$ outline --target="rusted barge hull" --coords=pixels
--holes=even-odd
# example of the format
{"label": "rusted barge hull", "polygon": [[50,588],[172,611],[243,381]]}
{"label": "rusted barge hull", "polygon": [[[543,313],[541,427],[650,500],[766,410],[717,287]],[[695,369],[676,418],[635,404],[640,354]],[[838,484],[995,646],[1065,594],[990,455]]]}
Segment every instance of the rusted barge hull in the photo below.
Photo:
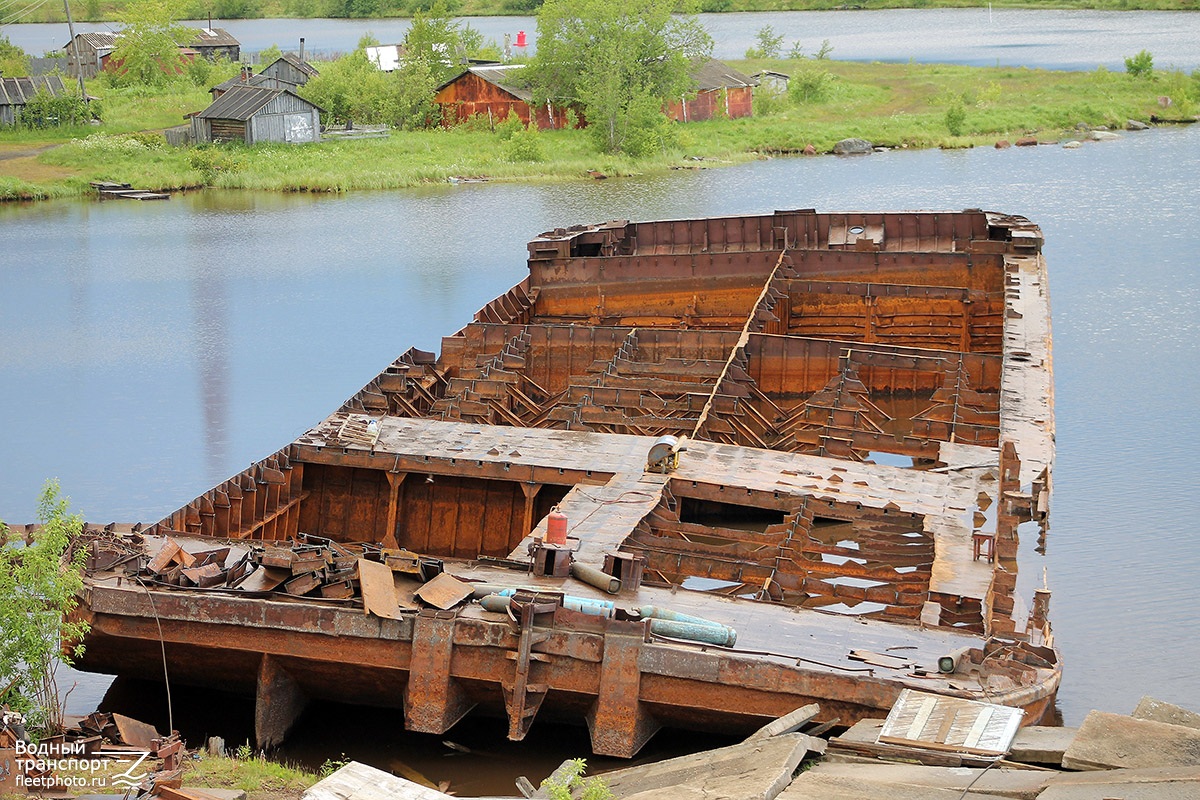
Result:
{"label": "rusted barge hull", "polygon": [[[842,214],[790,211],[771,215],[650,223],[621,222],[549,232],[530,243],[529,278],[484,308],[435,355],[409,350],[329,418],[280,451],[134,536],[98,537],[81,612],[93,623],[82,664],[86,669],[152,677],[161,674],[160,623],[172,680],[254,693],[260,744],[279,742],[309,696],[402,708],[408,729],[442,734],[477,706],[508,714],[510,738],[521,739],[536,719],[554,716],[587,721],[596,753],[632,757],[660,725],[744,731],[811,701],[844,723],[886,710],[905,686],[1025,707],[1029,725],[1052,705],[1062,671],[1046,616],[1049,593],[1043,587],[1023,605],[1016,596],[1018,533],[1045,525],[1054,452],[1049,307],[1040,231],[1025,219],[983,212]],[[651,610],[664,607],[737,630],[733,648],[680,640],[657,629]],[[455,592],[465,586],[518,591],[491,611]],[[283,543],[297,562],[282,590],[265,582]],[[576,577],[582,565],[622,580],[616,596]],[[555,548],[549,515],[555,507],[567,516],[568,545]],[[430,583],[434,560],[455,582]],[[310,560],[321,541],[326,564]]]}

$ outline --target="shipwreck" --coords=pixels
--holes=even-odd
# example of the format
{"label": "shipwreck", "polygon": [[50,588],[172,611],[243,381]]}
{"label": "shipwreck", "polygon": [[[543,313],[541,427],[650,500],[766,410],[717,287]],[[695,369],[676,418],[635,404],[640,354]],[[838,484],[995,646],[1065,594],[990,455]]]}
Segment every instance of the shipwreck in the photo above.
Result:
{"label": "shipwreck", "polygon": [[1014,706],[1031,725],[1051,709],[1062,674],[1040,573],[1027,598],[1017,593],[1019,532],[1034,536],[1047,525],[1054,443],[1050,309],[1041,231],[1025,218],[989,212],[829,213],[797,210],[750,216],[579,226],[542,233],[528,245],[528,277],[484,307],[435,354],[409,349],[335,412],[293,442],[152,525],[93,530],[80,614],[91,624],[81,669],[161,679],[164,659],[171,682],[233,689],[254,697],[259,746],[281,742],[310,697],[402,709],[407,729],[444,734],[474,709],[508,716],[510,739],[521,739],[540,718],[586,722],[595,753],[631,758],[661,726],[746,733],[807,703],[819,703],[823,720],[843,724],[884,715],[905,688]]}

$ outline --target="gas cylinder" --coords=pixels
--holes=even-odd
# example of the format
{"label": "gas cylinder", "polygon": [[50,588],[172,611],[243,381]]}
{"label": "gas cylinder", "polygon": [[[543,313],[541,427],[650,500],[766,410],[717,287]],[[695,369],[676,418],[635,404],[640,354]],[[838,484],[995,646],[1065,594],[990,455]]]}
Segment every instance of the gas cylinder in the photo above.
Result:
{"label": "gas cylinder", "polygon": [[549,514],[547,520],[547,528],[546,543],[554,545],[565,545],[567,540],[567,516],[558,511],[558,509],[554,509]]}

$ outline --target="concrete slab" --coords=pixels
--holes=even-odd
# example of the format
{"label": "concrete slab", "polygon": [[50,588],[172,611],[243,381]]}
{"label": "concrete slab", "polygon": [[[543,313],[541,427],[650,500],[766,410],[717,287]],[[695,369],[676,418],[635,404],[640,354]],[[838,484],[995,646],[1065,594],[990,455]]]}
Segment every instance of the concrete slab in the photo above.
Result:
{"label": "concrete slab", "polygon": [[302,800],[451,800],[451,796],[362,763],[351,761],[331,775],[318,782],[303,793]]}
{"label": "concrete slab", "polygon": [[1191,766],[1200,765],[1200,730],[1183,726],[1137,719],[1126,716],[1092,710],[1087,716],[1063,758],[1062,764],[1065,769],[1086,770],[1149,767]]}
{"label": "concrete slab", "polygon": [[794,772],[810,748],[810,737],[797,733],[790,733],[754,742],[748,742],[655,763],[609,772],[602,775],[614,797],[620,800],[669,800],[674,798],[703,797],[707,800],[773,800],[789,783]]}
{"label": "concrete slab", "polygon": [[1061,766],[1063,755],[1078,732],[1078,728],[1067,727],[1030,726],[1020,729],[1016,734],[1008,760],[1032,764]]}
{"label": "concrete slab", "polygon": [[[891,785],[852,777],[815,774],[810,770],[798,776],[786,790],[778,796],[778,800],[882,800],[962,800],[962,789],[938,788],[919,786]],[[971,791],[967,796],[968,800],[1003,800],[1002,796]]]}
{"label": "concrete slab", "polygon": [[1148,696],[1144,696],[1132,714],[1134,718],[1160,722],[1200,729],[1200,715],[1189,710]]}
{"label": "concrete slab", "polygon": [[1109,798],[1120,798],[1124,800],[1196,800],[1200,795],[1200,767],[1172,767],[1168,768],[1125,769],[1054,775],[1046,789],[1037,800],[1099,800]]}
{"label": "concrete slab", "polygon": [[1056,773],[1039,770],[1016,770],[997,768],[939,767],[892,763],[859,764],[849,763],[829,763],[822,761],[804,774],[826,777],[841,777],[894,786],[946,789],[952,789],[961,792],[971,786],[971,792],[1025,800],[1035,799]]}
{"label": "concrete slab", "polygon": [[814,703],[796,709],[788,714],[782,716],[764,726],[747,738],[745,742],[750,742],[796,731],[805,724],[814,718],[819,712],[819,705]]}

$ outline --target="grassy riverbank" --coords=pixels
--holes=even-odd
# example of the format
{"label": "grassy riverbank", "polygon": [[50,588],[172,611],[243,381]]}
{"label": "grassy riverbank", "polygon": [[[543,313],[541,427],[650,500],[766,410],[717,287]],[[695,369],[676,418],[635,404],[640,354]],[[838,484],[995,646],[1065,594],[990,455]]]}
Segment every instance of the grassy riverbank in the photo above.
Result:
{"label": "grassy riverbank", "polygon": [[[1200,11],[1200,0],[829,0],[699,0],[701,10],[709,12],[794,11],[847,9],[868,10],[907,8],[1017,8],[1123,11],[1139,10],[1184,11]],[[179,18],[204,19],[210,14],[223,19],[248,18],[345,17],[348,9],[357,18],[409,17],[415,10],[428,6],[428,0],[380,0],[369,14],[353,13],[362,6],[340,0],[218,0],[215,4],[206,0],[180,0]],[[532,15],[540,4],[540,0],[450,0],[450,12],[464,16]],[[116,21],[131,0],[74,0],[71,11],[77,21]],[[19,22],[64,22],[65,14],[62,5],[44,4],[23,15]]]}
{"label": "grassy riverbank", "polygon": [[92,92],[104,97],[105,125],[65,130],[0,133],[0,199],[28,199],[82,194],[93,180],[128,182],[139,188],[164,190],[208,186],[285,191],[339,191],[401,188],[465,178],[516,181],[591,179],[597,173],[613,177],[719,165],[802,151],[808,144],[823,154],[842,138],[859,137],[885,147],[906,148],[991,146],[998,140],[1034,135],[1045,141],[1077,136],[1076,124],[1122,128],[1129,119],[1147,121],[1162,110],[1158,99],[1172,96],[1171,116],[1193,115],[1200,98],[1200,77],[1161,72],[1148,79],[1102,70],[1090,73],[935,65],[781,60],[732,62],[747,73],[763,68],[794,73],[793,81],[810,88],[807,101],[758,94],[754,117],[678,125],[678,142],[646,160],[598,154],[583,131],[546,131],[518,148],[501,134],[485,128],[395,132],[383,139],[328,141],[312,146],[269,145],[172,148],[150,131],[178,123],[184,113],[207,105],[207,93],[194,89],[152,94],[123,92],[98,86]]}

